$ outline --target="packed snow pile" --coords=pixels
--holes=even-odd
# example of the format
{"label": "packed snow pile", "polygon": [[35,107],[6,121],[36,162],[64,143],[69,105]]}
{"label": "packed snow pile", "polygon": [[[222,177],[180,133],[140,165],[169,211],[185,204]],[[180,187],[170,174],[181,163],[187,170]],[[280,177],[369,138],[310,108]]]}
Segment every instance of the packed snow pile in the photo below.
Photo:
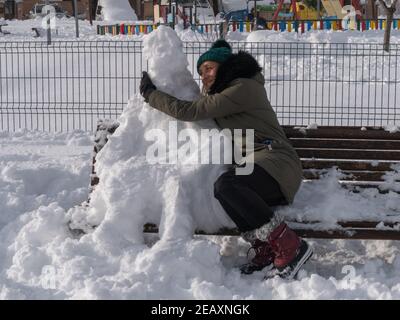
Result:
{"label": "packed snow pile", "polygon": [[[334,43],[381,44],[383,41],[384,30],[371,30],[364,32],[355,30],[351,30],[340,32],[329,30],[314,30],[303,33],[304,34],[293,32],[279,32],[272,30],[258,30],[246,34],[246,42],[277,42],[282,44],[287,43]],[[391,43],[396,44],[400,43],[400,30],[392,30]],[[235,36],[240,38],[240,31],[231,32],[227,35],[235,40]]]}
{"label": "packed snow pile", "polygon": [[109,22],[120,21],[134,21],[138,20],[137,16],[134,10],[131,6],[128,0],[100,0],[98,4],[102,6],[102,13],[104,20]]}
{"label": "packed snow pile", "polygon": [[[213,195],[213,183],[223,171],[223,165],[203,165],[194,161],[188,157],[181,157],[187,144],[176,141],[181,138],[180,132],[187,132],[189,138],[200,134],[200,129],[216,129],[216,124],[212,120],[193,123],[178,121],[150,107],[139,97],[134,97],[129,103],[119,120],[121,124],[97,157],[96,169],[101,182],[91,196],[91,205],[89,217],[90,223],[97,225],[101,223],[100,228],[113,232],[125,241],[142,242],[142,229],[146,221],[160,225],[162,237],[173,238],[191,238],[195,228],[213,231],[225,225],[232,225]],[[190,100],[199,97],[200,91],[187,67],[182,61],[186,60],[182,50],[182,44],[174,31],[167,27],[160,27],[146,38],[144,45],[144,53],[149,59],[149,74],[158,88],[182,99]],[[165,159],[159,163],[150,160],[155,147],[154,153],[165,152]],[[165,141],[157,141],[156,134],[161,134]],[[204,142],[202,145],[192,147],[208,148]]]}

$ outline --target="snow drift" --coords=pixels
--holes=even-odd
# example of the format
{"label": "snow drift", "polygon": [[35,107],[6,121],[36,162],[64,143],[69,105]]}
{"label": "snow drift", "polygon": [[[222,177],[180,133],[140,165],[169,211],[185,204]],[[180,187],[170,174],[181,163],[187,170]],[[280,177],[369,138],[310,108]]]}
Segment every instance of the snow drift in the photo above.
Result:
{"label": "snow drift", "polygon": [[131,6],[128,0],[100,0],[98,4],[102,6],[102,12],[105,21],[113,22],[114,21],[134,21],[138,20],[137,16],[135,12]]}

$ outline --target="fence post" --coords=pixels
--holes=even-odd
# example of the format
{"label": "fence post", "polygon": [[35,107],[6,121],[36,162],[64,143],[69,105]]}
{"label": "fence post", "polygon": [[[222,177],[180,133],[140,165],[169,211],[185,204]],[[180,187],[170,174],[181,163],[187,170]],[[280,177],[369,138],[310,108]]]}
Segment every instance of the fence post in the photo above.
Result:
{"label": "fence post", "polygon": [[225,37],[223,25],[222,21],[220,24],[219,22],[219,39],[224,39]]}
{"label": "fence post", "polygon": [[[50,15],[50,10],[47,10],[46,14],[47,18],[46,22],[47,30],[47,45],[50,45],[51,43],[51,32]],[[50,5],[49,4],[49,0],[46,0],[46,6]]]}
{"label": "fence post", "polygon": [[77,1],[75,0],[73,0],[74,10],[75,21],[76,33],[76,38],[79,38],[79,23],[77,13],[78,9],[77,5]]}
{"label": "fence post", "polygon": [[286,27],[286,23],[284,21],[280,21],[280,30],[281,32],[285,31]]}
{"label": "fence post", "polygon": [[[251,25],[249,21],[246,21],[246,32],[251,32]],[[240,23],[243,25],[243,22]]]}
{"label": "fence post", "polygon": [[298,20],[294,21],[294,28],[296,33],[298,33],[298,21],[296,21]]}

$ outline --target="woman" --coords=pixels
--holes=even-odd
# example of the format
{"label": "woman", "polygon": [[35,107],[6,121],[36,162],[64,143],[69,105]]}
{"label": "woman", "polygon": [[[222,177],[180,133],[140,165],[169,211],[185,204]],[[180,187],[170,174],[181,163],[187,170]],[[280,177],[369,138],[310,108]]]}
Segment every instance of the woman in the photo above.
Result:
{"label": "woman", "polygon": [[179,120],[192,121],[213,118],[221,129],[254,129],[254,171],[248,175],[235,175],[235,169],[232,168],[220,176],[214,184],[214,194],[226,212],[238,227],[244,239],[250,242],[255,255],[241,270],[246,274],[267,268],[269,274],[291,279],[295,276],[300,268],[312,256],[312,251],[306,242],[298,237],[274,211],[273,207],[288,204],[292,202],[302,180],[302,170],[301,163],[295,151],[286,137],[269,102],[264,86],[264,81],[259,64],[250,54],[243,52],[233,54],[230,46],[225,40],[217,40],[209,50],[199,57],[197,68],[204,86],[203,90],[204,96],[194,101],[182,101],[156,89],[148,75],[144,72],[140,87],[141,94],[151,106]]}

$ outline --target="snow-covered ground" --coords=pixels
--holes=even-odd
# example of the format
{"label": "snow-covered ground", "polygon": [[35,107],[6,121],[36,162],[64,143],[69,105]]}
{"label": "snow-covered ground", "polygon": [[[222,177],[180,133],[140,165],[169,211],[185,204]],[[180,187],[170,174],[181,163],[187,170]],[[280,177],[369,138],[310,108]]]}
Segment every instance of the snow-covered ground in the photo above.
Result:
{"label": "snow-covered ground", "polygon": [[[196,299],[400,299],[400,243],[395,241],[309,240],[316,253],[300,275],[300,280],[288,281],[277,278],[263,282],[261,273],[243,277],[235,267],[244,261],[248,246],[240,238],[212,238],[199,237],[156,242],[155,237],[147,237],[145,244],[137,240],[131,242],[122,237],[130,232],[135,238],[135,231],[128,228],[135,223],[134,216],[129,222],[129,213],[126,208],[117,215],[120,206],[110,211],[110,203],[114,204],[136,188],[128,184],[133,173],[122,181],[118,171],[116,177],[107,176],[101,190],[109,196],[110,202],[104,204],[104,209],[108,209],[108,215],[97,230],[78,239],[69,234],[67,224],[72,215],[81,213],[79,209],[71,209],[85,200],[88,194],[91,149],[91,134],[82,132],[72,132],[68,134],[55,134],[22,131],[0,134],[0,298],[9,299]],[[335,186],[325,190],[320,186],[330,184],[326,181],[300,190],[297,204],[308,198],[308,206],[341,210],[344,205],[336,202],[347,197],[346,210],[358,210],[358,201],[352,202],[350,194],[342,195]],[[131,207],[131,213],[144,204],[151,206],[154,202],[131,203],[129,197],[122,204]],[[157,196],[156,201],[168,199],[165,188],[164,199],[159,190],[152,189],[145,200]],[[133,163],[121,160],[112,168],[124,170],[132,168]],[[137,185],[142,196],[147,188],[153,188],[155,181],[150,185],[147,179],[142,185]],[[208,191],[202,185],[198,185],[193,200]],[[127,147],[132,146],[128,139],[119,136],[114,139]],[[371,205],[382,200],[376,195],[369,198]],[[136,106],[143,114],[148,108],[141,104]],[[399,199],[394,197],[391,204],[399,208]],[[131,108],[126,111],[126,115],[131,114],[135,109]],[[176,190],[170,190],[171,202]],[[336,193],[331,197],[333,187]],[[316,191],[312,198],[308,196]]]}
{"label": "snow-covered ground", "polygon": [[[148,107],[139,96],[132,96],[120,118],[121,126],[98,156],[98,169],[101,183],[92,195],[92,204],[85,209],[79,205],[88,198],[88,187],[91,168],[92,133],[79,131],[64,133],[47,133],[23,130],[15,132],[0,132],[0,298],[7,299],[274,299],[400,299],[400,243],[395,241],[309,240],[315,252],[312,259],[301,272],[298,280],[288,281],[279,278],[263,281],[261,272],[248,276],[242,276],[236,267],[246,260],[247,244],[235,237],[191,237],[191,231],[197,226],[213,228],[231,223],[211,195],[212,181],[222,168],[215,167],[193,166],[148,165],[143,157],[149,145],[145,138],[145,131],[149,128],[167,129],[170,119]],[[358,217],[376,217],[380,214],[389,214],[399,217],[400,203],[397,193],[380,194],[370,190],[353,194],[339,187],[335,181],[337,173],[333,171],[323,179],[303,185],[293,205],[279,209],[283,215],[312,218],[324,218],[327,224],[351,212]],[[145,50],[150,59],[149,72],[159,87],[188,99],[199,92],[183,64],[173,59],[181,56],[180,40],[168,31],[162,29],[146,37]],[[378,42],[383,37],[381,32],[361,33],[313,32],[302,36],[265,32],[250,35],[254,41],[307,41]],[[140,233],[141,225],[149,219],[161,225],[161,239]],[[75,224],[99,225],[81,238],[71,234],[67,227],[71,220]],[[19,33],[5,39],[22,40],[28,38],[22,31],[33,21],[19,23],[11,21],[9,29]],[[94,28],[83,22],[83,39],[105,39],[96,35]],[[62,27],[65,38],[74,38],[73,24],[68,21]],[[163,52],[168,56],[168,65],[150,53]],[[186,40],[194,39],[188,31],[179,31],[178,35]],[[199,126],[179,123],[179,128],[199,130]],[[233,33],[230,39],[245,40],[248,35]],[[399,34],[394,31],[393,42],[399,41]],[[171,82],[169,77],[180,78],[181,82]],[[387,183],[394,186],[393,177],[388,177]],[[128,40],[137,38],[124,36],[115,38]],[[199,123],[207,127],[210,123]]]}

